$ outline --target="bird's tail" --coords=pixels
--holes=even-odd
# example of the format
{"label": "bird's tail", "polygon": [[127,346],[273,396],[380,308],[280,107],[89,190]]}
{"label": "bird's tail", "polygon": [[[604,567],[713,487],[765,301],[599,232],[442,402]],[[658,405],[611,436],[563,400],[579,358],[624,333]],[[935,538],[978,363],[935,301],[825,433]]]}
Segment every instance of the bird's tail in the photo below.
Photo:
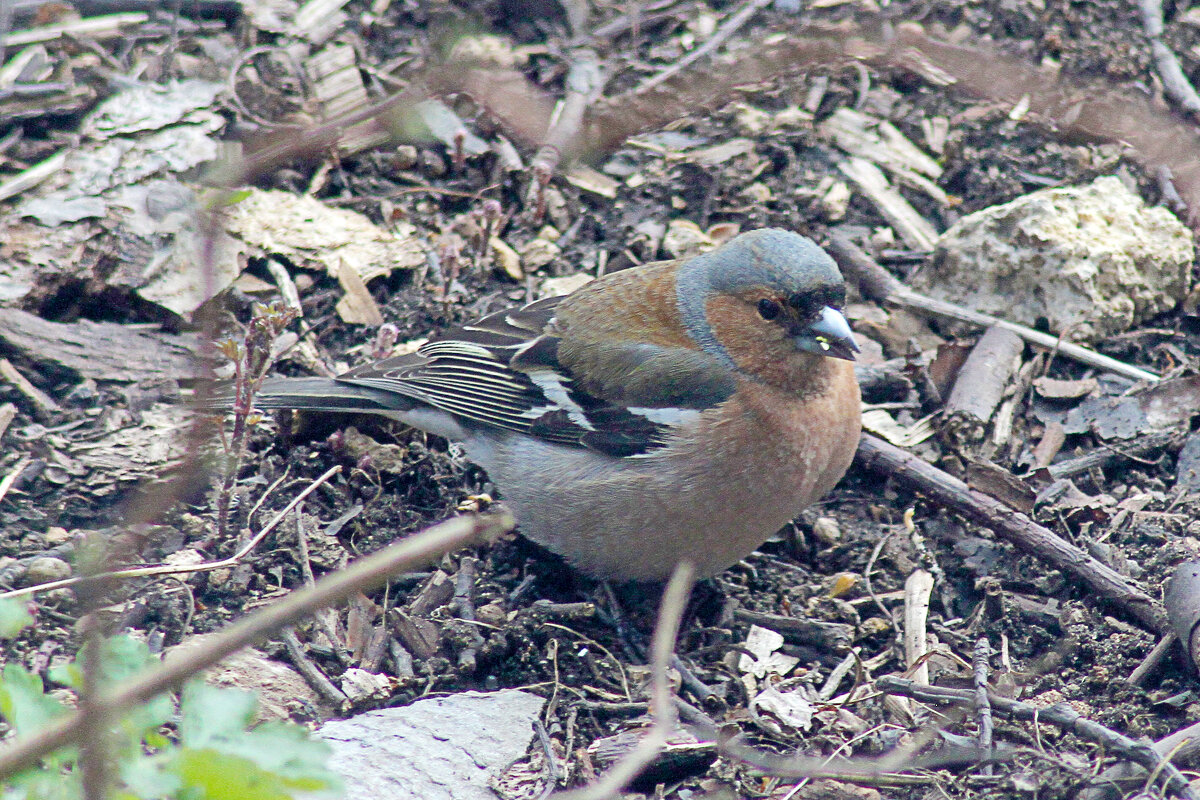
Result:
{"label": "bird's tail", "polygon": [[[254,396],[253,407],[261,409],[293,409],[359,413],[405,411],[413,408],[414,403],[401,394],[323,377],[305,377],[301,378],[267,378]],[[216,393],[201,405],[205,410],[218,411],[228,410],[233,404],[233,392],[227,389]]]}

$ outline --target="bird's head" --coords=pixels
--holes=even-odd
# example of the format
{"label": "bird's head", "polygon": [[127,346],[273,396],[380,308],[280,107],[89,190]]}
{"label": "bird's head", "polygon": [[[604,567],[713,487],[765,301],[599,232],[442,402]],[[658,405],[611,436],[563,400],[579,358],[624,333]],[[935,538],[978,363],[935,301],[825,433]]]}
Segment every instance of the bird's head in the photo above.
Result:
{"label": "bird's head", "polygon": [[762,229],[738,235],[719,248],[681,264],[677,280],[677,297],[683,321],[692,337],[705,350],[733,364],[727,350],[715,334],[709,309],[714,298],[731,299],[750,307],[759,319],[777,327],[799,351],[851,361],[859,350],[842,310],[845,304],[845,283],[833,259],[810,239],[781,229]]}

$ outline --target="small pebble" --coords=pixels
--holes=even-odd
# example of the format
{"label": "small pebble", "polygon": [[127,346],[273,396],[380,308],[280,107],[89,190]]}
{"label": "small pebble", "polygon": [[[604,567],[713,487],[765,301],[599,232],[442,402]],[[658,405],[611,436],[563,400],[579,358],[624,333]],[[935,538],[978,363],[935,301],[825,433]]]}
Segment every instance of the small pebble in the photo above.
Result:
{"label": "small pebble", "polygon": [[64,528],[57,526],[51,526],[45,531],[44,538],[48,546],[56,546],[70,541],[72,537],[71,533]]}
{"label": "small pebble", "polygon": [[399,170],[407,170],[412,168],[418,163],[418,151],[416,147],[411,145],[400,145],[396,150],[392,158],[392,166]]}
{"label": "small pebble", "polygon": [[477,620],[483,623],[497,626],[498,627],[503,625],[507,619],[507,615],[502,605],[494,602],[479,606],[476,610],[476,616]]}
{"label": "small pebble", "polygon": [[814,537],[825,547],[831,546],[839,542],[841,537],[840,528],[836,520],[830,517],[820,517],[815,520],[812,530]]}
{"label": "small pebble", "polygon": [[33,560],[28,567],[23,582],[25,586],[36,585],[69,578],[71,574],[71,566],[64,560],[51,557],[40,557]]}

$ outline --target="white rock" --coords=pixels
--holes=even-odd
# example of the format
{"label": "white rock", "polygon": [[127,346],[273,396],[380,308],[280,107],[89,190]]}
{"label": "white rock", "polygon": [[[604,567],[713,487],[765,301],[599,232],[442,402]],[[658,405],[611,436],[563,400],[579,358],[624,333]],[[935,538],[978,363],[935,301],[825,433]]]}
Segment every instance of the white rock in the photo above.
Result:
{"label": "white rock", "polygon": [[918,291],[1011,321],[1032,325],[1041,317],[1049,321],[1050,330],[1076,340],[1092,340],[1123,331],[1144,319],[1172,310],[1187,294],[1189,270],[1195,254],[1189,230],[1167,208],[1148,207],[1116,177],[1102,177],[1087,186],[1045,189],[962,218],[939,238],[931,267],[914,276],[910,284]]}
{"label": "white rock", "polygon": [[347,800],[493,800],[497,797],[488,787],[488,779],[501,774],[511,762],[525,754],[533,735],[533,721],[540,715],[545,699],[516,689],[490,693],[464,692],[444,697],[420,700],[408,706],[370,712],[347,719],[328,722],[317,731],[335,750],[329,766],[344,778]]}

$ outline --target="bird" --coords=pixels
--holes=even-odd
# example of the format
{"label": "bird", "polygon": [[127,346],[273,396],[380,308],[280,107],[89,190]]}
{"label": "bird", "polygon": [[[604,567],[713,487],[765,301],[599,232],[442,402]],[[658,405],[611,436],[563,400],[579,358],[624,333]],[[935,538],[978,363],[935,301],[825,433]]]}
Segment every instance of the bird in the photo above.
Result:
{"label": "bird", "polygon": [[718,574],[741,560],[835,486],[849,467],[861,435],[859,390],[852,364],[859,349],[843,314],[846,286],[834,260],[812,240],[789,230],[766,228],[744,232],[705,254],[651,263],[604,275],[567,296],[546,298],[448,330],[415,350],[352,369],[336,377],[267,378],[253,399],[255,408],[375,413],[463,444],[466,457],[485,470],[525,536],[590,576],[616,582],[655,582],[667,579],[679,561],[689,560],[701,578]]}

